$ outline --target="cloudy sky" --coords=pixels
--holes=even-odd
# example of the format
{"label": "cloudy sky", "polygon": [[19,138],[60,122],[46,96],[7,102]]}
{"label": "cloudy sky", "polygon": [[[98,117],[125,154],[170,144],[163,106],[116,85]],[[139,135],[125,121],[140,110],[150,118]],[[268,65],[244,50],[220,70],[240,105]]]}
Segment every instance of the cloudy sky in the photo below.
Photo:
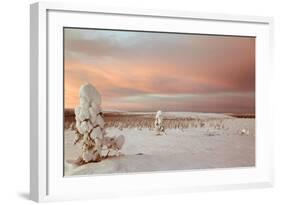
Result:
{"label": "cloudy sky", "polygon": [[186,34],[121,31],[86,29],[78,29],[64,28],[64,50],[65,60],[64,64],[65,82],[65,108],[75,107],[79,102],[79,88],[81,84],[88,82],[94,85],[102,95],[102,106],[104,110],[151,111],[159,110],[168,111],[224,112],[243,113],[253,113],[255,109],[255,39],[250,37],[217,36]]}

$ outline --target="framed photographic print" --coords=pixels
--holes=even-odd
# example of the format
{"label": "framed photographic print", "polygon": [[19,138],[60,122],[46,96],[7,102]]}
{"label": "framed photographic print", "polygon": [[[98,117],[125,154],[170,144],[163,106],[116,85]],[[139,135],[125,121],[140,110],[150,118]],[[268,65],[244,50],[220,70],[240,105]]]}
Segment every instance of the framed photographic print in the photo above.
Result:
{"label": "framed photographic print", "polygon": [[97,8],[93,5],[82,5],[47,3],[31,4],[31,155],[30,198],[37,201],[64,200],[105,197],[195,191],[272,186],[273,179],[271,117],[271,113],[266,109],[269,105],[270,95],[272,31],[273,20],[269,17],[260,17],[197,13],[178,11],[164,11],[129,9]]}

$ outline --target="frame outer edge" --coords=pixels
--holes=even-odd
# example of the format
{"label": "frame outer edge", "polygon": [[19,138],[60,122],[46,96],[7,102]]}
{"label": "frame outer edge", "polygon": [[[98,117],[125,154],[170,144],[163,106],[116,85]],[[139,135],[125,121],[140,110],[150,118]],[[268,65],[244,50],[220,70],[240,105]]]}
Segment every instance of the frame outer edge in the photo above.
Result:
{"label": "frame outer edge", "polygon": [[37,202],[41,201],[45,201],[48,194],[47,161],[47,111],[47,76],[46,57],[47,48],[46,44],[47,38],[46,30],[47,23],[46,18],[47,14],[47,10],[44,4],[40,3],[35,3],[30,5],[30,199]]}
{"label": "frame outer edge", "polygon": [[38,95],[38,78],[39,48],[38,50],[39,36],[38,32],[39,26],[39,7],[38,2],[34,4],[30,5],[30,199],[34,201],[39,201],[39,168],[38,170],[39,165],[39,161],[38,136]]}
{"label": "frame outer edge", "polygon": [[182,10],[160,10],[145,8],[140,8],[138,9],[134,7],[126,7],[128,8],[120,7],[114,7],[102,6],[98,4],[90,3],[86,3],[80,4],[76,2],[68,2],[64,1],[58,2],[42,1],[39,5],[43,5],[50,10],[56,10],[68,12],[79,12],[98,13],[102,13],[122,15],[144,16],[153,17],[174,18],[195,19],[206,20],[225,21],[230,22],[234,21],[239,22],[258,23],[267,24],[271,22],[272,18],[267,16],[259,16],[240,14],[217,13]]}
{"label": "frame outer edge", "polygon": [[[269,65],[271,69],[271,71],[270,76],[274,78],[276,70],[275,63],[275,57],[274,42],[275,38],[274,33],[275,22],[274,21],[274,17],[270,17],[268,18],[269,26]],[[270,140],[270,146],[272,147],[270,155],[270,164],[271,168],[270,173],[270,182],[271,187],[275,187],[275,174],[276,176],[275,169],[275,148],[274,144],[276,135],[272,135],[271,139]],[[274,121],[274,111],[272,108],[274,107],[272,103],[271,106],[271,120]],[[271,83],[274,81],[271,81],[270,89],[271,88],[273,88],[274,85]],[[270,92],[270,96],[274,96],[274,93]],[[273,89],[270,90],[272,91]]]}
{"label": "frame outer edge", "polygon": [[[272,17],[267,17],[253,16],[205,13],[182,11],[168,11],[162,10],[158,11],[146,9],[125,9],[97,8],[91,3],[89,7],[85,5],[61,3],[42,2],[38,3],[30,4],[30,199],[37,202],[44,201],[48,201],[50,198],[48,187],[47,168],[48,170],[46,153],[47,129],[44,119],[47,120],[47,86],[47,76],[46,57],[47,47],[46,43],[47,37],[46,29],[47,23],[47,10],[77,11],[82,12],[107,13],[116,14],[148,16],[173,17],[179,16],[182,18],[189,18],[209,20],[230,21],[236,21],[256,23],[262,23],[269,24],[271,34],[270,36],[272,42],[274,21]],[[274,184],[274,172],[272,171],[268,182],[257,183],[263,187],[272,187]],[[272,55],[271,57],[270,62],[272,67],[273,62]],[[272,47],[270,48],[271,54],[272,54]]]}

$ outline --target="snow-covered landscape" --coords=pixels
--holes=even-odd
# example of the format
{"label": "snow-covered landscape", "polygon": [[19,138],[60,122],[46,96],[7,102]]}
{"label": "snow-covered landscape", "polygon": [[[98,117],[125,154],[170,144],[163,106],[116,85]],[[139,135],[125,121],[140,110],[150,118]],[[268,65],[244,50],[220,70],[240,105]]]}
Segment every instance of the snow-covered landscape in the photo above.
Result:
{"label": "snow-covered landscape", "polygon": [[251,167],[255,166],[255,110],[256,99],[255,90],[256,86],[255,71],[255,38],[246,36],[207,35],[182,33],[116,30],[81,28],[65,28],[64,58],[64,176],[71,176],[105,174],[182,170],[215,169],[224,168]]}
{"label": "snow-covered landscape", "polygon": [[109,111],[104,113],[106,135],[112,137],[123,135],[125,138],[125,142],[118,155],[109,153],[108,157],[98,162],[93,162],[80,165],[73,163],[81,153],[81,147],[73,145],[76,135],[73,128],[74,124],[70,122],[66,122],[64,139],[65,145],[64,152],[65,162],[65,176],[120,173],[141,172],[202,169],[223,168],[246,167],[255,166],[255,118],[240,118],[225,114],[207,113],[177,112],[163,112],[162,116],[165,129],[162,133],[157,134],[154,127],[155,116],[156,112],[133,112]]}

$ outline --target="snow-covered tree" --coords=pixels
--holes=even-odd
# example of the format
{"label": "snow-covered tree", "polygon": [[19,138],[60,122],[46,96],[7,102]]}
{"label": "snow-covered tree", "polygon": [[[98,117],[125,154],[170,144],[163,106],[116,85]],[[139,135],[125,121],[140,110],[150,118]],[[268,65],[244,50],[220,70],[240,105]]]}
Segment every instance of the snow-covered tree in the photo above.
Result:
{"label": "snow-covered tree", "polygon": [[111,150],[115,150],[117,154],[122,147],[125,140],[123,135],[116,137],[109,137],[105,136],[105,123],[103,118],[103,114],[101,108],[101,96],[94,86],[88,83],[85,83],[80,88],[80,104],[75,108],[76,130],[76,136],[73,144],[77,144],[78,142],[82,142],[82,152],[79,158],[79,163],[98,162],[103,158],[102,153],[103,146],[108,150],[107,156]]}
{"label": "snow-covered tree", "polygon": [[162,111],[160,110],[158,111],[157,112],[155,118],[155,123],[154,121],[156,135],[160,135],[161,133],[165,132],[165,130],[163,124],[163,118]]}

